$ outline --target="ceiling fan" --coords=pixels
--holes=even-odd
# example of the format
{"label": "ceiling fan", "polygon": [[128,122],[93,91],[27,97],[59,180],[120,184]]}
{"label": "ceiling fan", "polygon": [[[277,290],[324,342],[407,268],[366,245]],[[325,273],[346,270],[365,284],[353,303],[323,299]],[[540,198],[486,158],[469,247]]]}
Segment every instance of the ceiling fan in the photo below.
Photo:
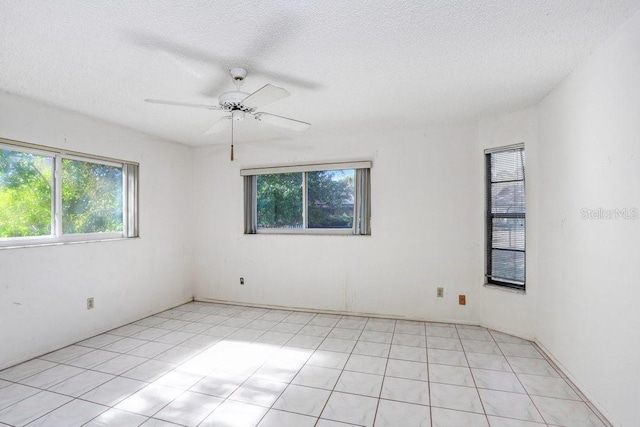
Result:
{"label": "ceiling fan", "polygon": [[236,90],[222,93],[218,98],[218,105],[196,104],[153,99],[145,99],[146,102],[160,104],[198,108],[223,111],[229,114],[218,119],[205,133],[213,133],[223,131],[231,122],[231,160],[234,160],[233,122],[244,120],[248,115],[256,120],[298,131],[303,131],[311,127],[309,123],[273,114],[255,111],[259,108],[289,96],[289,92],[282,88],[268,83],[251,94],[240,90],[241,84],[248,74],[246,69],[238,67],[228,70],[236,85]]}

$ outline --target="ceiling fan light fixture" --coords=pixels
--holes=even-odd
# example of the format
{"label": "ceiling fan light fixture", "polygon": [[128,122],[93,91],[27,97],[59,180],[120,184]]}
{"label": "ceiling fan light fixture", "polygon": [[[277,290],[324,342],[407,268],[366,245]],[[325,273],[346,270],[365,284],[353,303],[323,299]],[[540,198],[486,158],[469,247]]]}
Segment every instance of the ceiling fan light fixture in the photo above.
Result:
{"label": "ceiling fan light fixture", "polygon": [[245,112],[241,110],[234,110],[231,112],[232,116],[232,120],[239,121],[243,120],[245,116]]}
{"label": "ceiling fan light fixture", "polygon": [[237,91],[232,91],[223,93],[219,96],[219,100],[220,108],[225,111],[235,111],[233,110],[251,111],[252,109],[248,108],[243,105],[243,100],[247,98],[250,94],[245,92]]}
{"label": "ceiling fan light fixture", "polygon": [[245,79],[248,73],[246,69],[241,67],[234,67],[229,70],[229,73],[235,81],[241,81]]}

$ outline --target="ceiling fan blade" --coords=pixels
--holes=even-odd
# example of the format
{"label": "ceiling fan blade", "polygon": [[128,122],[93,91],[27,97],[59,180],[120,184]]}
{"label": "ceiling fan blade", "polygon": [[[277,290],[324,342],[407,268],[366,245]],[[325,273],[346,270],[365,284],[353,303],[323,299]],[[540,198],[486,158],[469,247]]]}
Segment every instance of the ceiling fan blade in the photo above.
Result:
{"label": "ceiling fan blade", "polygon": [[211,110],[221,110],[221,107],[218,105],[210,105],[202,104],[186,103],[170,101],[153,99],[146,99],[143,101],[150,103],[160,104],[167,105],[181,106],[197,108],[201,108]]}
{"label": "ceiling fan blade", "polygon": [[224,116],[217,120],[205,133],[206,134],[216,133],[221,131],[225,129],[229,123],[229,119],[231,119],[231,116]]}
{"label": "ceiling fan blade", "polygon": [[249,108],[259,108],[263,106],[287,97],[291,94],[284,89],[280,87],[269,84],[266,85],[249,95],[242,101],[243,105]]}
{"label": "ceiling fan blade", "polygon": [[272,114],[266,113],[261,112],[254,115],[255,119],[262,122],[268,123],[287,128],[292,130],[301,131],[307,130],[312,124],[305,122]]}
{"label": "ceiling fan blade", "polygon": [[[225,71],[231,67],[240,64],[251,71],[251,75],[260,75],[290,85],[311,89],[318,89],[323,87],[320,83],[284,73],[271,71],[263,68],[257,63],[246,59],[264,55],[266,50],[273,49],[275,40],[285,35],[290,29],[282,30],[283,25],[280,21],[270,22],[263,28],[259,29],[257,40],[268,40],[268,45],[262,42],[257,42],[253,48],[246,52],[242,52],[233,58],[214,54],[207,50],[189,45],[179,43],[165,38],[143,33],[131,32],[127,34],[127,38],[134,43],[147,49],[166,51],[180,57],[201,63],[214,65]],[[221,86],[215,86],[215,88],[208,88],[208,95],[216,95]]]}

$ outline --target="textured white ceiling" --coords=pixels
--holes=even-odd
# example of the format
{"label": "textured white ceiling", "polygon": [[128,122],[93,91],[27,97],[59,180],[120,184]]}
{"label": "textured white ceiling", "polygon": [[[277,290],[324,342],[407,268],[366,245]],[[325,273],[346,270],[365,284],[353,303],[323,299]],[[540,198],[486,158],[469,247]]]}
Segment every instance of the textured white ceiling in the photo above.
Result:
{"label": "textured white ceiling", "polygon": [[[76,0],[0,0],[0,89],[190,145],[204,145],[228,140],[228,133],[203,135],[221,112],[148,104],[143,98],[157,98],[196,103],[215,103],[218,93],[234,88],[225,70],[242,65],[250,71],[242,89],[251,92],[268,82],[285,87],[293,95],[262,110],[311,122],[313,133],[334,133],[405,127],[422,127],[434,122],[465,120],[533,105],[551,90],[640,7],[640,0],[377,0],[346,2],[342,0],[237,1],[123,0],[98,1]],[[287,138],[295,133],[245,119],[236,129],[240,139]]]}

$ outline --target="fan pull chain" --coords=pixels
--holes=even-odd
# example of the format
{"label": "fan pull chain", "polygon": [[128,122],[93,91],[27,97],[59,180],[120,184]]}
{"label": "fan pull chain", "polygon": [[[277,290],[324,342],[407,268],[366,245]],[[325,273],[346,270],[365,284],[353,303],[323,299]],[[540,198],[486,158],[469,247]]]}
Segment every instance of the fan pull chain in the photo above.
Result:
{"label": "fan pull chain", "polygon": [[231,161],[234,161],[234,128],[233,123],[234,121],[232,116],[231,121],[231,157],[230,155]]}

